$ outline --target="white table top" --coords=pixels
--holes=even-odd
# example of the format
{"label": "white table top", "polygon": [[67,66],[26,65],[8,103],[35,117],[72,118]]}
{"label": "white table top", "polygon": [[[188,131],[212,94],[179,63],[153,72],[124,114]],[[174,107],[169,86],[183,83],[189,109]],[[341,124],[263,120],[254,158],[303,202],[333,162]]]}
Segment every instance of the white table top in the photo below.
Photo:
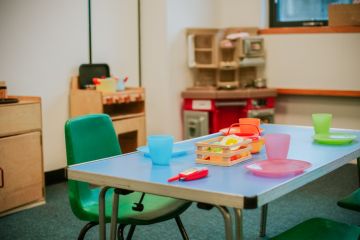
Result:
{"label": "white table top", "polygon": [[[68,166],[68,178],[88,182],[94,184],[150,193],[194,201],[243,209],[256,208],[288,193],[342,166],[353,159],[360,157],[360,130],[331,129],[332,132],[340,131],[354,134],[358,137],[351,144],[343,145],[327,145],[319,144],[313,141],[313,127],[308,127],[271,124],[263,124],[264,134],[273,133],[286,133],[292,135],[288,157],[289,159],[304,160],[309,162],[313,165],[300,175],[277,178],[272,178],[256,176],[246,170],[244,165],[254,160],[265,159],[265,147],[259,154],[253,154],[252,158],[242,163],[229,167],[206,165],[209,169],[209,176],[205,178],[194,181],[168,183],[167,179],[177,174],[181,171],[197,166],[206,166],[195,162],[196,154],[192,150],[186,155],[171,159],[170,166],[154,166],[149,158],[145,157],[142,152],[136,152],[76,165]],[[192,148],[194,142],[219,135],[213,134],[202,137],[184,141],[177,144],[183,144]]]}

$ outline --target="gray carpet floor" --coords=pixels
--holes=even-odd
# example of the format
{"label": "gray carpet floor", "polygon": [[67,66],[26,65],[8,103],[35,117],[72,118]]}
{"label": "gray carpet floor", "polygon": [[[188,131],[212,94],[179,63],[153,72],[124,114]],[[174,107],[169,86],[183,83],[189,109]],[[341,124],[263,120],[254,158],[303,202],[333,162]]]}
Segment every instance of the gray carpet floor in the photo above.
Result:
{"label": "gray carpet floor", "polygon": [[[273,236],[311,217],[323,217],[352,224],[360,225],[360,213],[340,208],[336,204],[337,200],[350,193],[358,187],[356,165],[349,164],[305,186],[270,203],[268,213],[267,236]],[[78,233],[85,223],[76,219],[71,211],[68,200],[66,183],[60,183],[46,187],[46,203],[47,204],[0,218],[0,240],[29,239],[40,240],[51,239],[77,239]],[[224,239],[224,225],[221,214],[215,208],[209,211],[198,209],[194,203],[181,217],[189,236],[193,240]],[[182,239],[174,220],[170,220],[157,224],[137,227],[133,239],[155,240],[164,239]],[[244,231],[245,239],[260,239],[258,236],[260,216],[259,209],[244,211]],[[98,239],[98,227],[95,227],[88,232],[86,239]]]}

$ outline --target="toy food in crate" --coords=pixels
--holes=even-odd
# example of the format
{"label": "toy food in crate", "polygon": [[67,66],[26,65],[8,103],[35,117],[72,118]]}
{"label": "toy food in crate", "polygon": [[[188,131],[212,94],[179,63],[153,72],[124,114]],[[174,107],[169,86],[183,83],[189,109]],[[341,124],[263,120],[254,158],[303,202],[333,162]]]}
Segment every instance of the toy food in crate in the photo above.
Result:
{"label": "toy food in crate", "polygon": [[196,151],[197,157],[196,161],[197,163],[217,165],[224,166],[230,166],[248,159],[251,158],[251,147],[250,143],[253,141],[251,139],[247,139],[234,135],[229,135],[227,136],[221,136],[209,139],[205,141],[199,142],[196,143]]}
{"label": "toy food in crate", "polygon": [[229,128],[221,129],[220,131],[227,136],[230,134],[245,138],[246,139],[250,139],[252,140],[251,144],[252,148],[251,153],[256,153],[260,152],[264,144],[264,138],[260,136],[260,130],[256,125],[250,124],[244,124],[234,123],[236,124],[232,124]]}

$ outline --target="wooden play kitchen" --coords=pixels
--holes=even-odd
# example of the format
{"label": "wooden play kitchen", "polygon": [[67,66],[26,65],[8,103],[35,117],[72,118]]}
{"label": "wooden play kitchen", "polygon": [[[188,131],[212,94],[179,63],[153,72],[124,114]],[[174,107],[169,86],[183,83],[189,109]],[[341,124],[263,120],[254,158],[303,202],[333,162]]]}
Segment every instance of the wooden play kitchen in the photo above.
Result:
{"label": "wooden play kitchen", "polygon": [[81,89],[79,85],[79,78],[74,76],[71,83],[70,100],[70,117],[95,113],[105,113],[111,116],[115,130],[118,135],[121,148],[124,153],[135,151],[138,146],[146,145],[145,118],[145,93],[144,88],[126,88],[121,91],[103,91],[92,89]]}
{"label": "wooden play kitchen", "polygon": [[265,54],[264,39],[258,35],[258,29],[251,27],[240,27],[238,28],[227,28],[223,29],[211,28],[189,28],[186,32],[188,51],[188,66],[191,70],[193,74],[193,86],[188,88],[182,92],[183,103],[182,107],[183,113],[183,137],[187,139],[218,132],[219,130],[229,126],[240,118],[261,118],[262,122],[267,123],[274,123],[276,89],[266,87],[265,77],[263,76],[265,64]]}

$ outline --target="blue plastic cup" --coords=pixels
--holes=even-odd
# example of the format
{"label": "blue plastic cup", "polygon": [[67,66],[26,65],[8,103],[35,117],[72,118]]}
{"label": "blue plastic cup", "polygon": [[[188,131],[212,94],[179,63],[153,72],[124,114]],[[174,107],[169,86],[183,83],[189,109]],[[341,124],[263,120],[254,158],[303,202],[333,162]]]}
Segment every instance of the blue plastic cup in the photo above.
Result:
{"label": "blue plastic cup", "polygon": [[154,165],[169,165],[172,154],[173,148],[173,136],[169,135],[152,135],[147,137],[147,139],[149,150],[150,157]]}

